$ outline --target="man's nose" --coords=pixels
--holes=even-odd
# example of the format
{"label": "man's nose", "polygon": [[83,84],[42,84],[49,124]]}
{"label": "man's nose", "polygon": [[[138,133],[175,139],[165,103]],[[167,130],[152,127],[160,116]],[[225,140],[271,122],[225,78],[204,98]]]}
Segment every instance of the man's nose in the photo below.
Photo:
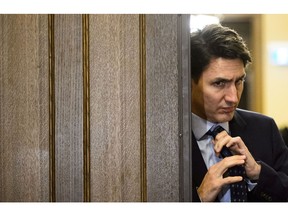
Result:
{"label": "man's nose", "polygon": [[226,89],[225,94],[225,100],[230,103],[237,104],[239,99],[238,98],[238,92],[237,87],[233,84],[229,86],[230,87]]}

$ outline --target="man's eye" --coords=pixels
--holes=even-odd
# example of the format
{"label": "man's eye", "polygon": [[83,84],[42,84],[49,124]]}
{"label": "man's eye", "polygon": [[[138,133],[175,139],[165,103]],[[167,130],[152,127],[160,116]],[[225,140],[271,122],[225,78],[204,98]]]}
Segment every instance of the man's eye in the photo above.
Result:
{"label": "man's eye", "polygon": [[224,87],[226,82],[222,81],[217,81],[212,84],[216,87]]}

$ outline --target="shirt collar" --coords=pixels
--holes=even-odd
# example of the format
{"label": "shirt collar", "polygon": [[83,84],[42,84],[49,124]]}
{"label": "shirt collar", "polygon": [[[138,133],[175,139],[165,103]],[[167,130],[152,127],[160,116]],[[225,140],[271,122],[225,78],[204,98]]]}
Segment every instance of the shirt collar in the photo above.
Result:
{"label": "shirt collar", "polygon": [[221,125],[225,130],[229,132],[229,126],[228,122],[218,123],[211,122],[204,119],[200,117],[193,113],[192,114],[192,130],[194,134],[197,141],[201,139],[212,126],[216,124],[219,125]]}

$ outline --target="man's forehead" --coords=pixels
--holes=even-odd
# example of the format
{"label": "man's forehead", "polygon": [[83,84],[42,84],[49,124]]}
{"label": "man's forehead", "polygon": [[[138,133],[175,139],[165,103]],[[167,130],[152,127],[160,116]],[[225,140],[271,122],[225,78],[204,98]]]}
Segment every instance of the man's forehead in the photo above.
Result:
{"label": "man's forehead", "polygon": [[239,59],[232,59],[234,60],[228,59],[214,59],[216,60],[210,62],[209,66],[203,71],[202,76],[216,78],[214,77],[219,77],[227,79],[232,79],[236,77],[240,77],[244,75],[245,73],[245,69],[241,60]]}

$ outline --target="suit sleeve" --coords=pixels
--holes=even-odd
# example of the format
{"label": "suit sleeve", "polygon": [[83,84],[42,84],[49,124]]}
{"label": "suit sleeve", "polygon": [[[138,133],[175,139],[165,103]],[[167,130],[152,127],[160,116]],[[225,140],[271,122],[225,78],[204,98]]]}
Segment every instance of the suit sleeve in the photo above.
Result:
{"label": "suit sleeve", "polygon": [[279,202],[288,201],[288,150],[280,134],[277,126],[273,119],[270,124],[272,135],[271,141],[272,147],[272,163],[268,164],[262,160],[258,161],[261,165],[261,170],[257,186],[253,189],[252,194],[258,201],[260,200],[264,201]]}
{"label": "suit sleeve", "polygon": [[201,201],[197,192],[197,188],[195,188],[197,187],[193,188],[192,195],[193,200],[191,201],[196,202],[201,202]]}

